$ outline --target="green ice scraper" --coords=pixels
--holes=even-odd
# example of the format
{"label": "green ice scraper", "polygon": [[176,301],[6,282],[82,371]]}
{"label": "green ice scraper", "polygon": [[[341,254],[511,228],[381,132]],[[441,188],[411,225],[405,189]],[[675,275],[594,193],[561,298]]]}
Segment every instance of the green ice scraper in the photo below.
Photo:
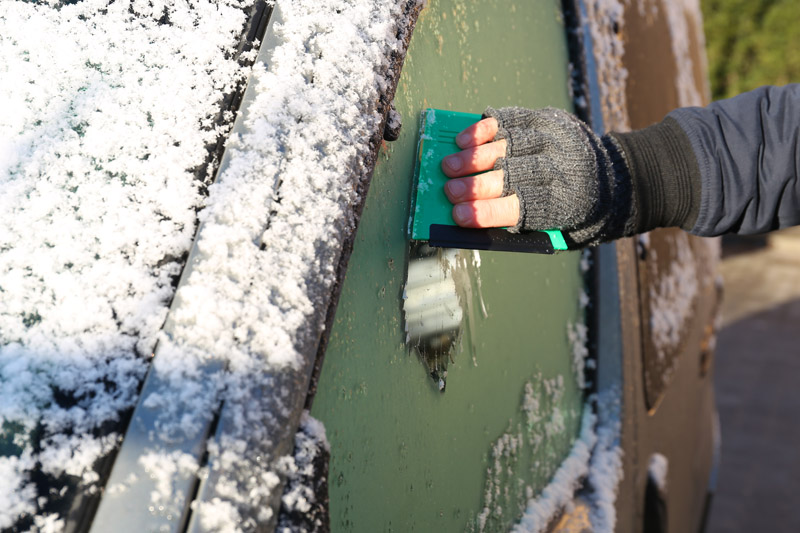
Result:
{"label": "green ice scraper", "polygon": [[454,139],[459,132],[481,119],[481,115],[434,109],[428,109],[423,113],[415,172],[411,228],[411,240],[427,240],[433,246],[487,250],[529,252],[547,254],[568,249],[561,231],[553,230],[519,233],[511,233],[501,228],[479,229],[462,228],[456,225],[452,217],[452,206],[444,192],[444,185],[448,179],[440,168],[442,158],[460,150]]}

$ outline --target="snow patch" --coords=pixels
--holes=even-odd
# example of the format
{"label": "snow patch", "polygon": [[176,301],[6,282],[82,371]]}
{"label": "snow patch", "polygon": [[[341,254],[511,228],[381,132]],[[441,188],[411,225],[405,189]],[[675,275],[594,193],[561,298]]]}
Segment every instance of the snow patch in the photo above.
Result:
{"label": "snow patch", "polygon": [[[243,9],[253,0],[161,0],[156,2],[93,0],[36,2],[7,0],[0,3],[0,92],[6,111],[0,115],[0,280],[0,382],[3,392],[0,423],[18,424],[24,461],[0,457],[1,468],[14,470],[0,479],[0,527],[46,503],[46,499],[34,502],[29,483],[29,468],[38,461],[47,475],[70,474],[94,484],[93,462],[113,446],[116,436],[94,437],[93,432],[119,419],[119,413],[133,405],[182,266],[181,258],[189,249],[196,228],[195,213],[204,203],[195,172],[206,164],[207,148],[227,133],[228,125],[214,125],[222,97],[246,78],[246,72],[232,57],[246,21]],[[38,529],[57,529],[62,522],[54,515],[36,517]],[[42,428],[40,443],[33,442],[36,427]]]}
{"label": "snow patch", "polygon": [[591,456],[591,451],[597,441],[597,436],[594,430],[596,418],[592,411],[591,407],[586,405],[583,412],[580,435],[574,444],[568,456],[561,464],[550,482],[544,489],[537,498],[529,500],[520,521],[511,529],[512,533],[537,533],[543,531],[556,515],[560,511],[573,499],[576,490],[581,487],[583,478],[587,475]]}
{"label": "snow patch", "polygon": [[155,451],[150,451],[140,457],[139,462],[147,475],[155,481],[155,488],[150,495],[150,504],[148,508],[149,512],[179,517],[187,496],[173,486],[173,479],[176,474],[186,477],[196,475],[200,469],[196,458],[189,454],[178,451],[167,453]]}
{"label": "snow patch", "polygon": [[407,2],[290,0],[276,3],[267,63],[256,62],[248,89],[254,96],[241,116],[242,131],[228,139],[222,172],[211,187],[192,257],[170,313],[167,330],[159,339],[159,351],[153,364],[161,379],[173,384],[148,401],[173,408],[159,422],[162,433],[178,436],[195,432],[207,422],[210,410],[222,403],[224,418],[209,449],[209,504],[197,505],[201,523],[232,531],[258,529],[271,519],[282,477],[279,440],[299,414],[306,392],[304,388],[314,360],[344,243],[355,231],[359,191],[369,172],[367,164],[375,151],[382,118],[378,104],[390,85],[392,55],[404,46],[402,35],[407,26]]}
{"label": "snow patch", "polygon": [[619,484],[623,477],[623,451],[620,444],[621,430],[621,391],[617,388],[612,388],[599,394],[597,400],[598,417],[597,442],[592,452],[587,482],[588,498],[591,509],[590,519],[595,533],[614,533],[616,524],[616,510],[615,505]]}
{"label": "snow patch", "polygon": [[510,530],[515,533],[539,533],[545,531],[563,509],[568,511],[576,496],[585,500],[590,510],[591,531],[598,533],[613,533],[616,523],[615,503],[619,484],[623,476],[622,463],[622,450],[619,443],[621,427],[620,416],[620,390],[611,389],[599,395],[590,397],[584,405],[580,435],[574,444],[569,455],[560,466],[550,482],[538,497],[530,499],[520,521]]}
{"label": "snow patch", "polygon": [[581,322],[571,323],[567,325],[567,335],[571,349],[573,374],[580,390],[586,388],[585,369],[585,364],[589,354],[587,343],[588,339],[588,328],[582,320]]}
{"label": "snow patch", "polygon": [[31,531],[34,533],[57,533],[64,530],[65,525],[64,520],[54,513],[37,516],[34,517],[34,527]]}
{"label": "snow patch", "polygon": [[26,514],[32,514],[36,512],[36,506],[35,501],[37,494],[35,486],[30,482],[29,473],[35,466],[35,461],[30,450],[26,450],[20,457],[10,456],[0,457],[0,476],[5,486],[0,492],[0,528],[5,529],[11,527],[18,516]]}
{"label": "snow patch", "polygon": [[585,0],[588,26],[592,41],[600,94],[600,102],[605,129],[609,131],[628,131],[630,127],[625,90],[628,76],[627,69],[623,68],[624,45],[622,37],[624,25],[624,6],[620,0]]}
{"label": "snow patch", "polygon": [[195,510],[198,514],[198,520],[202,531],[224,532],[231,531],[238,531],[238,529],[231,529],[232,525],[241,523],[242,519],[236,507],[231,503],[218,498],[215,498],[210,501],[205,501],[199,505],[195,505]]}
{"label": "snow patch", "polygon": [[667,488],[668,470],[669,463],[667,458],[663,455],[659,453],[655,453],[650,458],[648,465],[648,475],[650,479],[652,479],[659,491],[666,493]]}
{"label": "snow patch", "polygon": [[592,265],[593,260],[592,256],[592,252],[589,248],[585,248],[587,249],[582,250],[581,253],[580,263],[579,264],[581,273],[586,274],[590,269]]}
{"label": "snow patch", "polygon": [[[87,0],[76,3],[0,2],[0,56],[0,91],[11,110],[0,118],[0,207],[6,215],[0,233],[0,271],[2,275],[0,378],[3,388],[2,420],[23,425],[21,458],[0,458],[4,481],[0,494],[0,524],[11,523],[21,514],[38,511],[26,472],[39,460],[54,472],[76,473],[93,483],[90,466],[118,437],[94,438],[91,433],[132,406],[157,339],[160,349],[154,363],[168,390],[144,399],[150,408],[163,407],[151,451],[141,459],[158,484],[152,502],[154,512],[169,512],[176,499],[167,497],[174,473],[199,473],[186,456],[159,452],[156,444],[195,434],[224,400],[229,433],[209,446],[209,461],[220,469],[211,500],[196,509],[202,527],[231,530],[252,528],[271,519],[270,494],[281,484],[274,458],[248,455],[252,442],[271,443],[277,418],[289,412],[292,401],[286,383],[296,383],[313,359],[343,244],[355,229],[355,209],[381,118],[377,104],[388,89],[392,54],[401,48],[408,3],[289,0],[277,4],[284,17],[271,36],[279,44],[272,52],[268,71],[262,63],[253,68],[254,101],[245,118],[245,132],[228,140],[229,163],[205,201],[193,171],[206,165],[207,147],[228,134],[232,114],[222,128],[215,125],[216,102],[249,74],[232,58],[252,0]],[[185,284],[176,294],[168,333],[160,333],[183,257],[190,248],[197,224],[195,212],[203,206],[200,233]],[[45,453],[34,455],[29,436],[37,425],[44,428]],[[53,398],[57,392],[74,396],[76,404],[63,407]]]}
{"label": "snow patch", "polygon": [[281,469],[288,479],[282,498],[282,504],[277,531],[283,533],[290,533],[298,531],[322,531],[326,525],[327,513],[327,464],[330,451],[330,446],[326,437],[324,425],[304,411],[301,418],[301,423],[295,439],[294,455],[282,458]]}
{"label": "snow patch", "polygon": [[[512,526],[514,517],[526,511],[534,492],[533,486],[525,485],[526,466],[534,455],[546,458],[542,463],[537,462],[529,466],[539,471],[539,475],[549,476],[553,475],[561,481],[572,475],[577,480],[581,477],[573,475],[581,462],[585,466],[588,462],[591,444],[589,435],[583,435],[593,427],[594,417],[591,409],[584,409],[581,421],[581,436],[577,442],[585,442],[586,450],[574,444],[570,455],[555,470],[556,450],[565,449],[573,439],[571,433],[566,430],[577,421],[578,413],[568,409],[564,406],[565,385],[562,375],[546,379],[538,374],[525,384],[520,408],[523,414],[523,420],[509,427],[492,445],[483,498],[484,507],[467,530],[479,532],[505,530]],[[553,505],[561,501],[562,493],[571,492],[572,484],[564,481],[561,488],[556,489],[550,488],[548,494],[557,499]]]}
{"label": "snow patch", "polygon": [[[579,320],[567,323],[567,337],[571,352],[573,374],[579,389],[584,389],[591,385],[586,380],[586,367],[595,368],[595,361],[589,358],[588,337],[588,328],[585,322],[586,318],[586,310],[591,302],[589,295],[585,288],[580,291],[578,298]],[[591,254],[590,250],[584,250],[581,255],[580,269],[582,274],[586,275],[591,265]]]}
{"label": "snow patch", "polygon": [[686,322],[691,318],[695,300],[699,291],[699,284],[697,274],[697,266],[688,237],[685,233],[677,233],[674,237],[675,259],[669,263],[669,271],[658,278],[658,282],[650,287],[650,321],[651,337],[659,359],[664,360],[667,354],[678,348],[682,337],[681,332]]}
{"label": "snow patch", "polygon": [[[702,106],[707,102],[707,96],[700,90],[706,86],[704,82],[699,83],[695,76],[695,66],[691,54],[690,46],[692,35],[697,38],[697,45],[701,55],[704,54],[705,46],[702,29],[702,15],[699,0],[670,0],[663,3],[665,9],[670,36],[670,41],[674,58],[676,63],[677,77],[675,81],[678,92],[678,99],[680,107],[695,106]],[[704,67],[701,72],[706,72]],[[698,27],[702,31],[697,31]]]}
{"label": "snow patch", "polygon": [[659,0],[625,0],[628,5],[635,1],[639,16],[649,21],[654,19],[659,14]]}

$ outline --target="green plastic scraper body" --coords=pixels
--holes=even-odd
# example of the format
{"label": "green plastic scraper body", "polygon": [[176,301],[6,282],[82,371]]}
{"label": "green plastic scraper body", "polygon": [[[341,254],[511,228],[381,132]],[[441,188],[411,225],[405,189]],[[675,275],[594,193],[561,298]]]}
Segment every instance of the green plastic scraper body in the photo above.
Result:
{"label": "green plastic scraper body", "polygon": [[415,172],[411,228],[411,240],[427,240],[433,246],[487,250],[528,252],[550,254],[560,250],[567,250],[567,245],[560,231],[554,230],[519,233],[511,233],[502,228],[472,229],[458,227],[452,217],[452,205],[444,193],[444,185],[448,179],[441,169],[441,162],[444,157],[460,150],[455,141],[456,134],[481,119],[481,115],[434,109],[427,109],[423,113]]}

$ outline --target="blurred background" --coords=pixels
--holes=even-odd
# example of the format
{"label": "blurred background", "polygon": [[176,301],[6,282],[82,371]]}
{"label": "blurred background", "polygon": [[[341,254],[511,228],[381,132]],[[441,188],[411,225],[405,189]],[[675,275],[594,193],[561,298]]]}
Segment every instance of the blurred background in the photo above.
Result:
{"label": "blurred background", "polygon": [[[725,287],[721,325],[717,341],[715,383],[722,430],[722,464],[708,529],[708,533],[770,531],[775,532],[800,532],[800,514],[796,510],[800,495],[800,364],[800,228],[793,228],[764,236],[724,238],[721,271]],[[800,81],[800,3],[796,0],[701,0],[707,44],[710,80],[714,99],[726,98],[765,84],[783,84]]]}

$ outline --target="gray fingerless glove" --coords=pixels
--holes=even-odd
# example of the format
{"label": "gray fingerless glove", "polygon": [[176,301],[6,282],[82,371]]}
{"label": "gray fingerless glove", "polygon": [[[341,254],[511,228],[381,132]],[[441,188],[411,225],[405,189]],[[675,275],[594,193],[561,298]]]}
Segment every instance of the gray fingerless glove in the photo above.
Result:
{"label": "gray fingerless glove", "polygon": [[499,130],[495,139],[505,139],[507,143],[506,156],[496,161],[495,168],[504,171],[504,195],[516,194],[520,202],[520,219],[512,231],[527,230],[561,229],[572,245],[579,247],[633,234],[637,212],[629,175],[622,155],[611,139],[601,138],[592,132],[588,126],[569,113],[553,108],[534,110],[513,107],[498,109],[488,108],[484,115],[498,120]]}
{"label": "gray fingerless glove", "polygon": [[[693,224],[699,198],[699,170],[685,133],[670,119],[639,132],[598,136],[584,123],[568,112],[553,108],[534,110],[512,107],[499,109],[488,108],[483,117],[495,117],[500,127],[494,140],[505,139],[507,143],[506,156],[497,160],[495,167],[504,171],[504,195],[516,194],[520,202],[520,219],[511,231],[561,229],[571,248],[596,244],[663,226]],[[643,217],[642,207],[647,209]]]}

